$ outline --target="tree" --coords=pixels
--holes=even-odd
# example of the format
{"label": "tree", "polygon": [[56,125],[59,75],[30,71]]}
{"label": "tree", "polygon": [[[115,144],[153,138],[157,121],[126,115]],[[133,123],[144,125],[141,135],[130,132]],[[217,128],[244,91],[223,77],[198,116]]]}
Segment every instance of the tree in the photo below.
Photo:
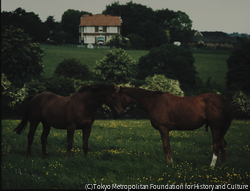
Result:
{"label": "tree", "polygon": [[167,42],[182,41],[180,42],[186,41],[193,35],[192,26],[192,22],[187,14],[183,12],[179,11],[176,12],[166,9],[154,11],[150,8],[143,5],[134,3],[131,1],[124,5],[120,5],[119,2],[114,2],[113,4],[106,6],[106,8],[103,12],[103,14],[110,14],[122,17],[122,35],[126,37],[130,37],[130,41],[133,46],[138,46],[138,42],[136,36],[140,39],[139,43],[144,43],[143,46],[145,48],[150,48],[159,46]]}
{"label": "tree", "polygon": [[62,76],[70,78],[78,79],[82,80],[86,80],[90,78],[90,71],[88,67],[88,65],[81,63],[78,59],[74,58],[73,58],[64,59],[64,60],[58,64],[55,70],[54,75],[58,76]]}
{"label": "tree", "polygon": [[[131,36],[130,41],[132,45],[137,47],[138,49],[138,43],[137,39],[139,38],[140,39],[140,43],[145,43],[141,46],[143,47],[150,48],[154,46],[156,42],[157,43],[161,42],[165,39],[163,39],[156,41],[151,40],[160,33],[161,29],[158,30],[158,25],[156,30],[154,27],[155,27],[155,18],[154,11],[150,8],[147,7],[143,5],[134,3],[131,1],[124,5],[120,5],[119,2],[114,2],[113,4],[106,6],[106,10],[103,11],[103,13],[108,14],[119,16],[121,16],[123,22],[122,23],[122,30],[121,32],[123,36],[127,37]],[[132,38],[136,36],[139,37],[137,38]],[[153,24],[154,26],[150,26]]]}
{"label": "tree", "polygon": [[96,74],[96,78],[101,81],[109,82],[118,84],[127,83],[132,80],[135,76],[136,70],[136,61],[131,58],[123,49],[119,48],[120,49],[115,49],[108,51],[106,55],[102,60],[98,61],[97,62],[95,66]]}
{"label": "tree", "polygon": [[193,34],[193,30],[191,30],[192,26],[192,20],[190,20],[189,16],[185,13],[181,11],[177,11],[175,14],[175,16],[170,22],[169,27],[170,31],[171,39],[172,42],[177,41],[184,42],[188,40]]}
{"label": "tree", "polygon": [[78,43],[79,35],[79,25],[80,19],[83,14],[90,14],[87,12],[79,11],[77,10],[69,9],[63,13],[61,23],[62,30],[68,34],[68,36],[66,39],[66,43]]}
{"label": "tree", "polygon": [[129,39],[125,37],[122,37],[124,36],[117,34],[119,35],[112,36],[111,39],[108,40],[106,44],[106,45],[111,46],[119,47],[120,48],[124,48],[129,45]]}
{"label": "tree", "polygon": [[249,95],[250,95],[250,82],[249,78],[250,74],[250,53],[249,55],[250,49],[250,40],[248,40],[248,41],[244,43],[238,48],[233,51],[227,61],[228,71],[226,77],[226,84],[228,89],[234,91],[240,90]]}
{"label": "tree", "polygon": [[193,90],[195,87],[197,76],[196,78],[197,73],[194,65],[194,59],[191,51],[182,47],[170,44],[164,44],[157,48],[152,48],[147,55],[143,56],[139,59],[137,79],[144,79],[148,76],[154,76],[154,74],[161,74],[171,79],[179,80],[181,85],[181,89],[185,91],[184,92]]}
{"label": "tree", "polygon": [[42,56],[43,58],[43,50],[39,46],[39,44],[31,42],[31,38],[21,29],[10,26],[12,27],[3,29],[3,33],[1,35],[1,42],[2,40],[1,49],[1,67],[2,71],[8,79],[12,84],[18,87],[23,87],[24,83],[29,81],[33,78],[37,78],[43,71]]}
{"label": "tree", "polygon": [[2,12],[1,15],[1,26],[9,28],[11,25],[22,29],[31,37],[33,42],[45,42],[47,39],[49,35],[50,30],[49,29],[40,19],[38,15],[33,12],[27,12],[23,9],[19,7],[15,11],[11,12]]}
{"label": "tree", "polygon": [[45,22],[45,26],[46,24],[50,30],[50,31],[55,30],[57,26],[57,22],[55,22],[54,16],[48,16]]}

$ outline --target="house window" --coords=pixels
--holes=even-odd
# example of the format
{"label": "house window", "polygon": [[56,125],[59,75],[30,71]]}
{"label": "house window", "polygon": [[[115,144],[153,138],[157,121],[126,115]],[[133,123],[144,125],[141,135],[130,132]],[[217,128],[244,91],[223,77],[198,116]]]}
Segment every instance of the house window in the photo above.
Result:
{"label": "house window", "polygon": [[94,33],[95,29],[96,28],[92,27],[86,26],[88,27],[84,27],[84,33]]}
{"label": "house window", "polygon": [[102,33],[103,31],[103,27],[101,26],[99,26],[99,33]]}
{"label": "house window", "polygon": [[117,33],[118,32],[117,27],[107,27],[107,32],[110,33]]}

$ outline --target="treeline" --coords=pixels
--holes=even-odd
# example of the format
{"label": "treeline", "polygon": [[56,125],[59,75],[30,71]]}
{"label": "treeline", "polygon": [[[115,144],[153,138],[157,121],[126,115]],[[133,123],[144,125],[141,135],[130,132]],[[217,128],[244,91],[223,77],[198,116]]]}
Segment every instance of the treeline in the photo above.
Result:
{"label": "treeline", "polygon": [[78,39],[79,31],[78,27],[79,23],[79,19],[82,15],[88,12],[83,12],[72,10],[65,11],[62,17],[61,22],[56,22],[53,16],[48,16],[46,21],[42,22],[38,15],[32,12],[26,12],[23,8],[18,8],[14,11],[10,12],[4,12],[6,11],[1,12],[1,18],[2,32],[6,28],[13,26],[17,28],[23,29],[25,33],[27,33],[31,38],[33,42],[47,42],[60,43],[58,44],[65,43],[71,43],[75,44],[78,43]]}
{"label": "treeline", "polygon": [[121,16],[122,20],[122,35],[129,38],[130,42],[133,47],[142,48],[140,47],[148,48],[157,47],[168,42],[172,42],[176,41],[185,42],[194,34],[192,30],[192,21],[186,13],[179,11],[176,12],[168,9],[156,10],[155,12],[153,9],[143,5],[134,3],[132,1],[128,3],[120,6],[119,2],[115,2],[110,5],[106,6],[106,8],[103,12],[103,14],[109,14],[119,16]]}
{"label": "treeline", "polygon": [[[122,28],[121,35],[130,39],[130,45],[134,48],[138,48],[149,49],[153,47],[157,47],[168,42],[172,42],[176,41],[185,42],[193,35],[192,26],[192,21],[186,13],[179,11],[176,12],[168,9],[157,10],[155,11],[148,7],[143,5],[134,3],[132,1],[121,6],[118,1],[111,4],[112,5],[107,5],[105,10],[101,13],[121,16],[122,20]],[[74,44],[78,43],[79,37],[79,21],[81,16],[85,14],[92,14],[90,12],[69,9],[63,13],[61,22],[56,22],[53,16],[48,16],[46,21],[42,22],[37,14],[30,12],[26,12],[23,8],[18,8],[14,11],[10,12],[1,12],[1,21],[2,27],[8,27],[12,25],[25,31],[31,37],[34,42],[42,42],[49,41],[53,43],[67,43]]]}

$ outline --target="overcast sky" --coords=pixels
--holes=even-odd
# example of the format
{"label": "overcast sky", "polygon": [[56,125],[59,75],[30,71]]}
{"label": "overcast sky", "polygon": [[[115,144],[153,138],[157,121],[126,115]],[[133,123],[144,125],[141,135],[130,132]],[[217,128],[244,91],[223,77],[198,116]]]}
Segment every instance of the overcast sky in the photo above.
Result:
{"label": "overcast sky", "polygon": [[[150,7],[154,10],[165,9],[176,11],[180,10],[188,14],[193,23],[193,29],[201,31],[220,31],[228,33],[238,32],[241,33],[246,33],[250,34],[250,0],[132,0],[135,3],[141,4]],[[105,6],[111,4],[116,0],[1,0],[1,11],[13,11],[17,8],[20,7],[26,10],[26,12],[33,12],[38,15],[42,21],[46,20],[48,16],[54,16],[55,20],[60,22],[62,14],[69,9],[71,9],[90,12],[94,14],[100,14],[107,7]],[[119,0],[120,4],[125,4],[131,0]]]}

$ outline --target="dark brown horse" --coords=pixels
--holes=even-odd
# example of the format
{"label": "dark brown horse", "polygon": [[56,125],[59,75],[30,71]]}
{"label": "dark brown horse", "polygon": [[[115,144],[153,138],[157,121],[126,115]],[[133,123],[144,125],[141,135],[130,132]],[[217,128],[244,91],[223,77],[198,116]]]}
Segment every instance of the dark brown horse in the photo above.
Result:
{"label": "dark brown horse", "polygon": [[27,157],[30,157],[31,153],[31,147],[34,137],[35,132],[39,123],[41,122],[43,126],[43,132],[41,137],[42,149],[42,153],[45,158],[47,156],[46,152],[46,148],[47,138],[50,132],[51,126],[58,129],[67,129],[67,151],[66,156],[69,157],[72,146],[74,131],[77,129],[81,129],[83,134],[83,144],[84,156],[87,156],[88,148],[88,139],[91,131],[91,127],[93,123],[95,118],[94,113],[97,107],[104,103],[108,106],[115,112],[119,115],[123,114],[123,108],[121,102],[120,93],[116,91],[117,87],[109,86],[101,84],[95,84],[91,85],[82,86],[78,91],[71,95],[67,97],[59,96],[52,93],[43,93],[29,97],[28,102],[24,116],[21,122],[18,127],[14,130],[18,134],[20,134],[29,121],[30,123],[30,129],[28,135],[28,146]]}
{"label": "dark brown horse", "polygon": [[170,151],[169,131],[174,130],[194,130],[206,124],[206,129],[210,126],[212,132],[213,142],[213,154],[212,161],[210,166],[213,167],[215,166],[219,150],[221,148],[222,156],[222,161],[226,162],[226,144],[224,136],[230,125],[233,118],[233,107],[229,100],[215,94],[211,93],[187,97],[180,97],[169,93],[165,93],[158,91],[152,91],[136,88],[123,87],[120,91],[122,92],[122,102],[125,109],[130,103],[134,102],[146,111],[149,115],[152,126],[160,132],[163,144],[163,146],[167,162],[169,163],[173,162]]}

